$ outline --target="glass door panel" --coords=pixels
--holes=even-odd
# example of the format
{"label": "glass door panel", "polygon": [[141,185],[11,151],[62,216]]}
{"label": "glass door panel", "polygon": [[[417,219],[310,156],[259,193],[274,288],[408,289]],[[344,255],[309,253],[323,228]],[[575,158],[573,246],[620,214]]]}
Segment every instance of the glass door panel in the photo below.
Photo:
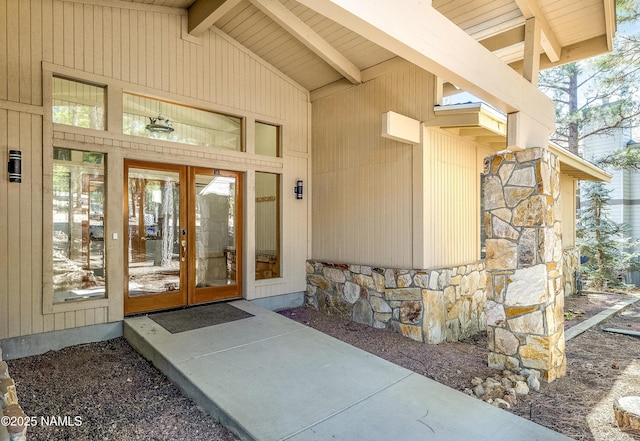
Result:
{"label": "glass door panel", "polygon": [[126,248],[127,252],[127,272],[125,306],[126,313],[138,312],[184,305],[186,298],[185,275],[186,269],[187,231],[180,226],[186,226],[186,214],[182,182],[185,174],[183,167],[156,164],[148,165],[131,161],[127,170],[127,196],[125,209],[127,224]]}
{"label": "glass door panel", "polygon": [[240,230],[239,213],[240,177],[238,173],[206,169],[191,169],[192,191],[191,229],[195,234],[190,235],[193,242],[191,246],[193,259],[190,275],[192,290],[189,303],[199,303],[209,301],[240,297],[239,278],[240,261],[238,253],[241,234]]}

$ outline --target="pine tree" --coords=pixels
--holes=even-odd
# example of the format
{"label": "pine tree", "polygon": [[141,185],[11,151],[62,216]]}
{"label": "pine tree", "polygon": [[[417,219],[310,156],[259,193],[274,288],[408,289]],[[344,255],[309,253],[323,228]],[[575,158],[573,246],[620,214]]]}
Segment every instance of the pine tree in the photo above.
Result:
{"label": "pine tree", "polygon": [[[584,139],[597,134],[608,134],[617,129],[631,127],[640,123],[640,97],[636,92],[640,79],[640,35],[630,33],[626,30],[619,32],[614,42],[613,51],[590,60],[565,65],[539,73],[539,88],[554,100],[556,107],[556,132],[551,135],[551,140],[577,154],[579,146]],[[616,4],[618,24],[623,28],[625,24],[637,23],[640,18],[640,0],[618,0]]]}
{"label": "pine tree", "polygon": [[601,182],[589,182],[584,185],[581,214],[576,231],[578,246],[581,254],[586,260],[582,267],[594,288],[600,290],[606,287],[613,287],[622,286],[622,275],[633,269],[633,261],[638,253],[628,252],[636,247],[638,243],[631,243],[629,238],[624,236],[624,226],[613,221],[608,215],[611,190],[606,188],[605,184]]}
{"label": "pine tree", "polygon": [[578,228],[576,232],[580,253],[584,260],[583,268],[596,289],[602,289],[606,284],[617,284],[617,278],[612,269],[617,247],[614,238],[619,232],[618,228],[605,213],[610,198],[609,194],[611,190],[607,190],[601,182],[591,183],[584,185],[584,203]]}

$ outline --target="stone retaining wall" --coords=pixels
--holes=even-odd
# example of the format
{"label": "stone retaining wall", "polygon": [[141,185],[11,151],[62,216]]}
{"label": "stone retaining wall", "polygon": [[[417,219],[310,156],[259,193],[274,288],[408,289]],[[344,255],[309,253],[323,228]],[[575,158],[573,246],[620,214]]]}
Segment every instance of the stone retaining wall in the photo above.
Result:
{"label": "stone retaining wall", "polygon": [[[2,350],[0,346],[0,406],[2,409],[2,415],[10,418],[15,417],[21,420],[27,418],[18,403],[15,384],[13,380],[9,376],[8,367],[6,362],[2,361]],[[26,441],[26,427],[13,425],[6,427],[0,424],[0,441]]]}
{"label": "stone retaining wall", "polygon": [[563,255],[562,259],[563,269],[562,275],[563,279],[564,293],[565,297],[572,295],[577,294],[578,287],[576,285],[576,273],[579,269],[580,263],[580,253],[578,248],[569,248],[563,250]]}
{"label": "stone retaining wall", "polygon": [[398,269],[311,261],[307,261],[307,280],[306,303],[314,308],[331,315],[336,315],[377,328],[390,329],[414,340],[426,343],[435,343],[459,341],[486,329],[485,303],[486,299],[486,275],[483,261],[449,268],[421,270]]}

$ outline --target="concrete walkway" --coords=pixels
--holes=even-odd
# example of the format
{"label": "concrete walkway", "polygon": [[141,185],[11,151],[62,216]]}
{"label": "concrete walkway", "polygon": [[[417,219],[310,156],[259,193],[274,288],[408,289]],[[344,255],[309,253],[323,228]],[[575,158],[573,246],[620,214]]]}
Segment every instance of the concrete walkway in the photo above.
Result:
{"label": "concrete walkway", "polygon": [[569,438],[447,387],[270,311],[262,309],[246,301],[237,301],[233,305],[254,315],[250,318],[172,335],[146,316],[127,318],[124,324],[124,335],[133,347],[150,360],[186,393],[214,417],[245,440],[283,440],[302,441],[325,440],[363,441],[416,440],[462,441],[499,440],[546,441],[565,440]]}
{"label": "concrete walkway", "polygon": [[579,335],[596,326],[615,315],[623,311],[630,306],[640,301],[640,297],[631,297],[618,302],[613,306],[574,326],[565,331],[565,341],[571,340]]}

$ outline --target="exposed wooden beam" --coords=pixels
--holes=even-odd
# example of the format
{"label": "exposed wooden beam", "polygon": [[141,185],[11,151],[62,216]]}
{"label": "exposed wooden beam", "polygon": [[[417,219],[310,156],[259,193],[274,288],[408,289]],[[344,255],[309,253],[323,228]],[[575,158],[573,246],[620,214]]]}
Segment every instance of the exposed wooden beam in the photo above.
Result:
{"label": "exposed wooden beam", "polygon": [[391,72],[407,68],[411,66],[411,63],[406,60],[396,56],[388,60],[361,71],[362,82],[366,82]]}
{"label": "exposed wooden beam", "polygon": [[464,90],[451,83],[444,83],[443,88],[443,97],[446,97],[458,94],[464,92]]}
{"label": "exposed wooden beam", "polygon": [[[608,52],[608,40],[607,36],[603,35],[569,46],[565,46],[562,51],[561,58],[556,62],[551,61],[546,54],[541,54],[540,61],[540,69],[543,70],[570,63],[589,58]],[[508,65],[517,72],[522,73],[523,69],[523,61],[518,61]]]}
{"label": "exposed wooden beam", "polygon": [[286,30],[338,72],[354,84],[359,84],[362,82],[360,69],[356,66],[305,23],[277,0],[250,0],[255,6]]}
{"label": "exposed wooden beam", "polygon": [[222,17],[237,5],[242,0],[196,0],[188,9],[188,34],[194,36],[198,36],[203,33]]}
{"label": "exposed wooden beam", "polygon": [[515,0],[525,19],[536,18],[540,27],[542,35],[542,47],[550,60],[555,63],[560,59],[562,48],[548,22],[544,13],[539,5],[537,0]]}
{"label": "exposed wooden beam", "polygon": [[475,137],[476,142],[487,144],[496,143],[502,143],[506,144],[506,137],[504,136],[495,135],[493,136],[479,136]]}
{"label": "exposed wooden beam", "polygon": [[442,78],[438,77],[435,78],[434,91],[434,105],[439,106],[443,104],[444,92],[444,86],[445,82]]}
{"label": "exposed wooden beam", "polygon": [[615,4],[615,0],[604,0],[605,20],[607,39],[608,50],[611,51],[613,48],[613,39],[615,35],[617,28],[616,17]]}
{"label": "exposed wooden beam", "polygon": [[525,38],[525,26],[523,25],[508,30],[501,33],[479,41],[483,46],[492,52],[523,42]]}
{"label": "exposed wooden beam", "polygon": [[297,0],[302,4],[418,66],[466,90],[505,112],[521,111],[535,119],[548,129],[555,129],[555,114],[553,102],[452,22],[441,14],[427,2],[398,2],[394,0],[377,0],[373,2],[364,2],[360,0]]}
{"label": "exposed wooden beam", "polygon": [[[471,127],[469,128],[460,128],[458,133],[460,136],[467,137],[473,137],[484,136],[491,132],[481,127]],[[504,138],[504,136],[501,137]]]}
{"label": "exposed wooden beam", "polygon": [[538,25],[538,19],[534,18],[530,18],[526,20],[525,31],[525,43],[523,59],[523,77],[536,86],[538,85],[539,64],[540,66],[541,31]]}

